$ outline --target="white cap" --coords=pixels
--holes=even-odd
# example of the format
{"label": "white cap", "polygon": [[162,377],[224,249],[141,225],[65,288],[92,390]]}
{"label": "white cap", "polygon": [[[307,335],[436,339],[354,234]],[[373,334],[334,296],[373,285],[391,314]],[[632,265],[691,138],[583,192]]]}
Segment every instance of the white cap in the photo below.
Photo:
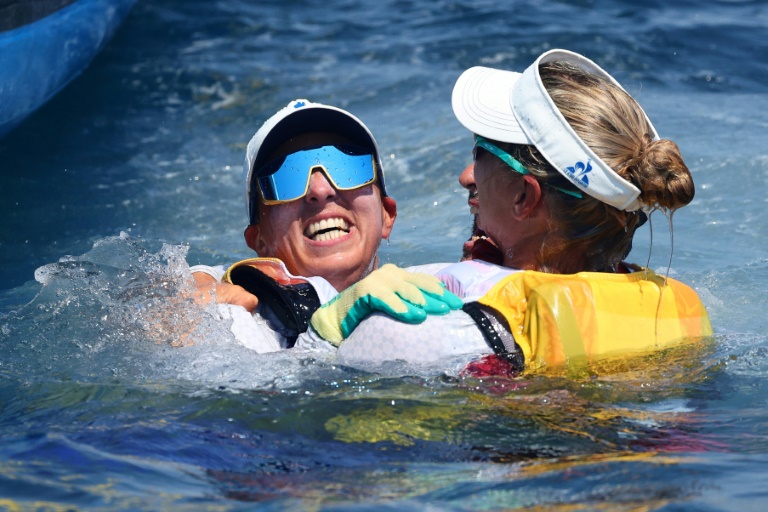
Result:
{"label": "white cap", "polygon": [[[569,125],[545,89],[539,73],[540,64],[553,61],[566,61],[586,71],[606,79],[621,89],[620,84],[594,62],[578,54],[564,50],[551,50],[543,54],[522,73],[479,67],[470,68],[461,75],[455,85],[452,97],[453,110],[460,123],[475,134],[497,141],[517,144],[534,145],[545,158],[552,165],[581,191],[620,210],[634,211],[643,207],[638,199],[641,190],[620,176],[594,153]],[[658,140],[658,135],[646,115],[654,140]]]}
{"label": "white cap", "polygon": [[317,131],[337,133],[350,139],[353,144],[371,149],[378,169],[378,182],[382,192],[386,195],[383,170],[376,141],[369,129],[362,121],[347,111],[331,106],[311,102],[305,99],[298,99],[292,101],[268,119],[254,135],[248,144],[243,170],[246,187],[246,204],[249,221],[251,220],[251,189],[253,172],[268,162],[268,159],[281,144],[300,134]]}

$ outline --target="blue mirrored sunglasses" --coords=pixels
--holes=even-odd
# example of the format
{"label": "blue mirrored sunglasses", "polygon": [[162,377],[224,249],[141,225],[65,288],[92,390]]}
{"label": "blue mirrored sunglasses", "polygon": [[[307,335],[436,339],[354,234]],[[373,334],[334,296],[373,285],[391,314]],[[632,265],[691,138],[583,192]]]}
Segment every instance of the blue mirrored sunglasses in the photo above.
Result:
{"label": "blue mirrored sunglasses", "polygon": [[272,205],[296,200],[305,196],[308,190],[311,175],[314,170],[322,170],[331,184],[338,190],[351,190],[372,184],[376,179],[376,168],[371,150],[363,147],[346,145],[328,145],[299,151],[269,162],[256,171],[256,180],[263,204]]}
{"label": "blue mirrored sunglasses", "polygon": [[[482,148],[500,159],[514,171],[524,175],[531,174],[522,164],[511,155],[490,142],[481,136],[477,135],[475,137],[475,148]],[[580,192],[565,189],[551,185],[548,186],[569,195],[578,198],[582,200],[583,196]]]}

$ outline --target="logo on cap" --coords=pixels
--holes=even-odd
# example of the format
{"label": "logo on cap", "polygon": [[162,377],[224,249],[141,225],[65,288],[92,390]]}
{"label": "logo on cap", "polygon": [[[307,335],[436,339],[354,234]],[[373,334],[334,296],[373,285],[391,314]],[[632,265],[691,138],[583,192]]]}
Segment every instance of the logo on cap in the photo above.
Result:
{"label": "logo on cap", "polygon": [[589,178],[587,174],[592,171],[591,160],[592,159],[588,159],[586,163],[582,162],[578,162],[573,166],[565,168],[565,172],[579,183],[586,188],[589,186]]}
{"label": "logo on cap", "polygon": [[307,104],[303,101],[298,101],[294,104],[294,108],[297,109],[305,106]]}

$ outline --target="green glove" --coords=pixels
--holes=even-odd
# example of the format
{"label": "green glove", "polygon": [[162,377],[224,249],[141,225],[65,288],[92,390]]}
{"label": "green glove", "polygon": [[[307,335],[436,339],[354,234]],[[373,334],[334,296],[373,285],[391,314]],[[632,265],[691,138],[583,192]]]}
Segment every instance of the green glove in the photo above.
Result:
{"label": "green glove", "polygon": [[375,311],[384,312],[398,320],[408,323],[415,324],[423,322],[429,314],[443,315],[454,309],[460,309],[463,304],[462,300],[447,290],[437,278],[427,274],[411,273],[388,263],[344,291],[318,309],[313,315],[310,322],[315,331],[326,340],[337,346],[343,341],[366,316]]}

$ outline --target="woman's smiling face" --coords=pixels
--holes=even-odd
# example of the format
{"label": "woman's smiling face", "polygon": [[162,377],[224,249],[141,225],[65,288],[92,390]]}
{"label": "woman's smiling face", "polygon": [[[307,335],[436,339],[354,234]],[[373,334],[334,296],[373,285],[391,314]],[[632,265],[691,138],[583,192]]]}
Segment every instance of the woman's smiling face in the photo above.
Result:
{"label": "woman's smiling face", "polygon": [[[323,172],[317,170],[312,173],[306,195],[298,200],[270,206],[259,204],[259,223],[251,226],[246,231],[246,242],[261,256],[281,259],[294,275],[325,277],[339,291],[356,282],[374,268],[377,262],[377,251],[382,239],[389,237],[396,214],[395,201],[388,197],[382,197],[378,186],[374,184],[343,192],[335,189]],[[307,133],[292,139],[277,150],[273,159],[310,146],[350,143],[347,139],[335,133]]]}

